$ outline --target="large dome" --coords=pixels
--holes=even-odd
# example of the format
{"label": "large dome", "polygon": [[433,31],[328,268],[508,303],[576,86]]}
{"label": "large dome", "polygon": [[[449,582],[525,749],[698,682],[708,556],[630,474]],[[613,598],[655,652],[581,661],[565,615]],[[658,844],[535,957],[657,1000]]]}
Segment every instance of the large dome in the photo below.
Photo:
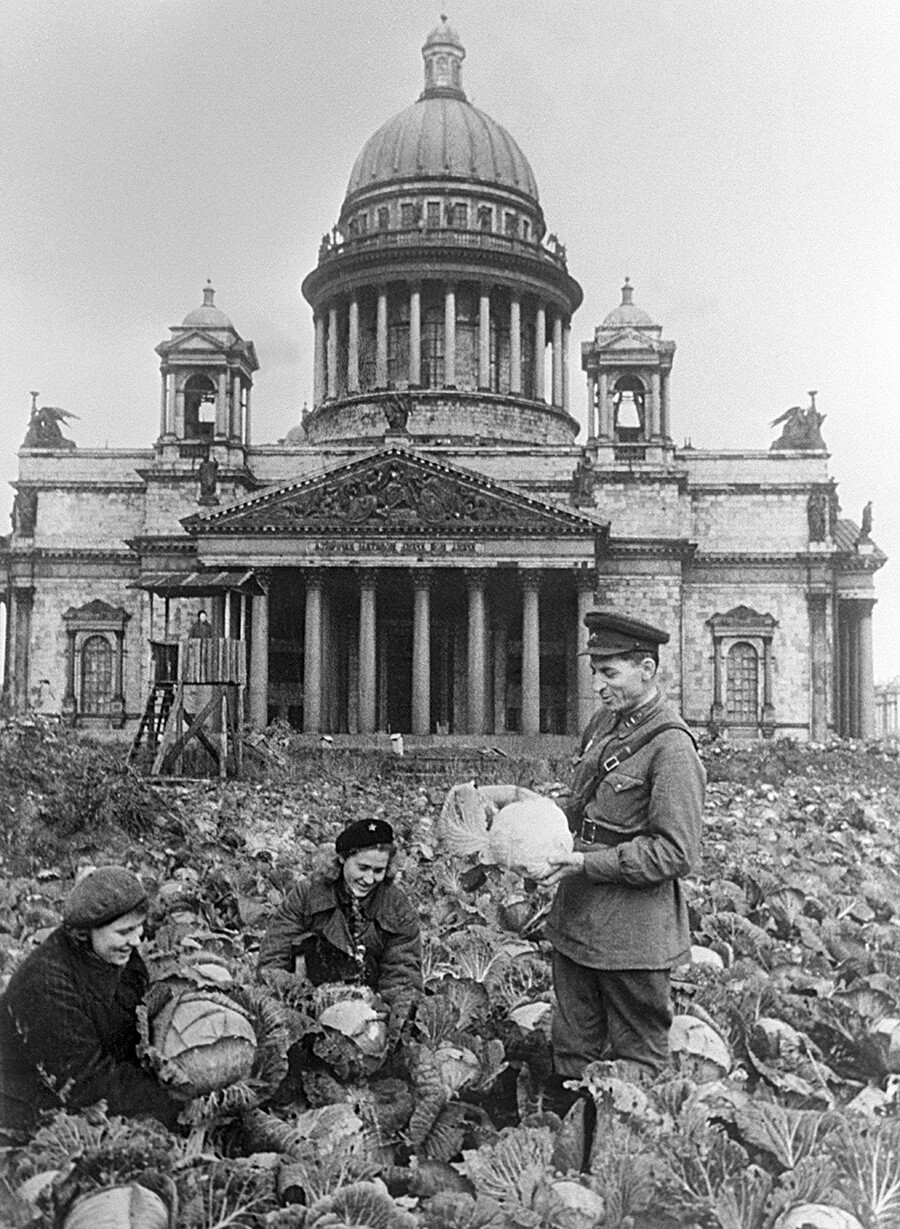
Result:
{"label": "large dome", "polygon": [[483,182],[517,190],[537,201],[538,189],[531,167],[515,140],[501,125],[463,99],[452,97],[423,97],[384,124],[367,142],[354,164],[347,190],[348,197],[365,188],[399,180],[449,177]]}
{"label": "large dome", "polygon": [[349,199],[361,191],[397,181],[450,178],[493,185],[523,193],[537,203],[538,189],[531,167],[515,140],[500,124],[468,102],[461,86],[461,63],[466,54],[455,31],[443,17],[441,24],[430,33],[422,49],[425,62],[425,88],[420,99],[385,123],[367,142],[355,162],[346,191]]}

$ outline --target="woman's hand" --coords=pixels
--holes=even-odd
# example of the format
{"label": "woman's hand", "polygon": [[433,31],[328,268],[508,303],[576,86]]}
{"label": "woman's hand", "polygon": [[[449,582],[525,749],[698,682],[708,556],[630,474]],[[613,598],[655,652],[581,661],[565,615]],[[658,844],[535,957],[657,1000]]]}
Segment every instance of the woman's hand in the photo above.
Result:
{"label": "woman's hand", "polygon": [[552,860],[549,864],[549,871],[536,881],[543,887],[555,887],[566,877],[579,873],[584,870],[584,854],[580,852],[574,852],[563,859]]}

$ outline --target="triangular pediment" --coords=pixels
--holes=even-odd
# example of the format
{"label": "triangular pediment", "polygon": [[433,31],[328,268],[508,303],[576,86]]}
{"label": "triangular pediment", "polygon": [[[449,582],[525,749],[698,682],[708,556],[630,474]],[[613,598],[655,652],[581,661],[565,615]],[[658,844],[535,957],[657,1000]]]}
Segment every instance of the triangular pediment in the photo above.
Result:
{"label": "triangular pediment", "polygon": [[658,339],[636,330],[628,329],[615,335],[598,347],[604,353],[614,352],[615,353],[641,351],[656,353],[660,351],[662,345]]}
{"label": "triangular pediment", "polygon": [[335,468],[250,497],[230,506],[191,516],[181,523],[194,535],[287,535],[417,537],[495,536],[592,537],[605,526],[587,515],[541,500],[479,474],[398,448],[387,448]]}
{"label": "triangular pediment", "polygon": [[221,353],[230,350],[235,336],[229,331],[226,336],[217,337],[200,330],[191,330],[162,343],[156,351],[170,354],[184,352],[195,352]]}

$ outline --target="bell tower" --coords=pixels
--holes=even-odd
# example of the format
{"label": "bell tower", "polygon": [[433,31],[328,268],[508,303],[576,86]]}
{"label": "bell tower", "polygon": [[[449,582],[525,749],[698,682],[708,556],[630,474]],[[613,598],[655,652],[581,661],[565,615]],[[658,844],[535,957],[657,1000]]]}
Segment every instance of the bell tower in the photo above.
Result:
{"label": "bell tower", "polygon": [[253,373],[259,368],[253,343],[242,339],[229,318],[214,303],[214,290],[209,281],[203,291],[203,304],[186,315],[181,325],[170,327],[171,337],[155,348],[160,357],[161,387],[160,432],[157,448],[166,458],[213,456],[221,464],[239,464],[244,450],[250,443],[250,399]]}
{"label": "bell tower", "polygon": [[660,460],[664,450],[672,450],[669,399],[669,380],[675,349],[675,342],[661,339],[662,330],[645,311],[634,305],[631,279],[625,278],[621,304],[607,315],[595,332],[594,340],[582,344],[582,368],[587,374],[589,415],[588,444],[610,460]]}

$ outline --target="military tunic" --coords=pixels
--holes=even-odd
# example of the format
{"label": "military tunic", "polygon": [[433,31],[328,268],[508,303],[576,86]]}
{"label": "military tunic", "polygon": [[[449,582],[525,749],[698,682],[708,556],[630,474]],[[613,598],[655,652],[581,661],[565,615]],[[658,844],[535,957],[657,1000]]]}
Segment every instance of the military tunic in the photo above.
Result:
{"label": "military tunic", "polygon": [[[556,950],[584,967],[614,970],[670,969],[688,955],[690,944],[687,910],[679,880],[698,864],[706,775],[687,727],[678,715],[657,694],[630,714],[618,716],[601,709],[587,728],[566,814],[576,835],[575,849],[585,854],[584,872],[565,878],[559,885],[545,933]],[[598,787],[594,788],[598,765],[619,753],[629,740],[670,724],[677,728],[664,730],[604,776]]]}

